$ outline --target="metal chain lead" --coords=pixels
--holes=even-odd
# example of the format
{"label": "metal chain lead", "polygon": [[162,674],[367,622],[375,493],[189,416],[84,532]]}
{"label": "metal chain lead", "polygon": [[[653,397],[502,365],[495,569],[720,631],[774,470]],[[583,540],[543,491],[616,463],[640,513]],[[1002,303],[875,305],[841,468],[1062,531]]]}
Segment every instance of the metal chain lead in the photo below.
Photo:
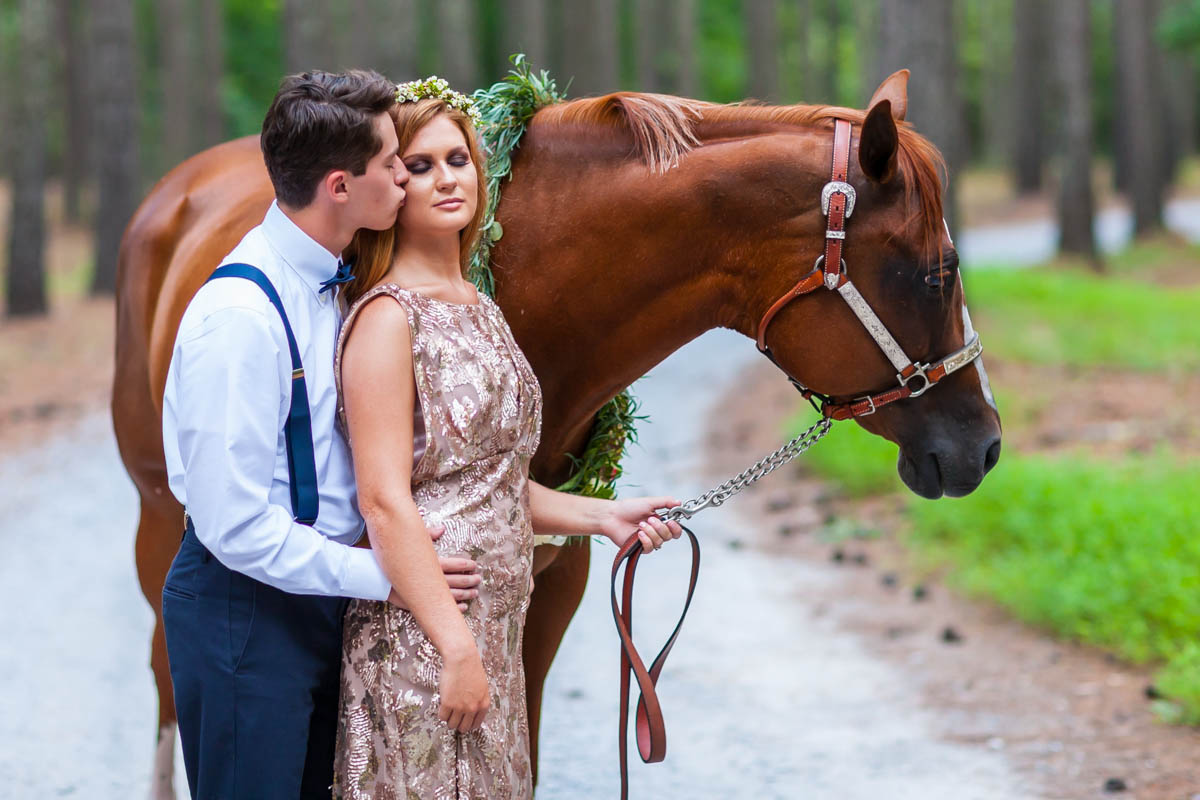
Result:
{"label": "metal chain lead", "polygon": [[828,418],[823,418],[808,429],[742,472],[708,492],[662,513],[662,519],[678,521],[688,519],[705,508],[719,506],[752,484],[796,458],[818,441],[830,430],[833,421]]}

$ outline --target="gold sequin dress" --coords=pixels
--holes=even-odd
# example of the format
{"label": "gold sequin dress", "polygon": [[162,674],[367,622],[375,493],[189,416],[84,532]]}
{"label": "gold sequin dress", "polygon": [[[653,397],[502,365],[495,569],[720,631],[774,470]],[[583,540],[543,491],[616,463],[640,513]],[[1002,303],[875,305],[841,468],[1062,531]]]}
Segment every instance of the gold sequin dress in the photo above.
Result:
{"label": "gold sequin dress", "polygon": [[359,308],[386,293],[407,311],[412,340],[415,384],[413,496],[427,524],[445,524],[445,533],[433,544],[440,555],[467,555],[479,564],[482,578],[479,597],[471,602],[465,618],[478,646],[491,690],[491,705],[481,729],[460,735],[438,719],[441,657],[410,613],[383,602],[351,601],[345,617],[340,706],[333,797],[378,800],[525,799],[533,797],[521,643],[529,600],[533,541],[528,492],[528,466],[540,438],[542,398],[539,385],[497,305],[481,292],[479,305],[447,303],[388,283],[371,290],[349,311],[338,342],[336,372],[340,391],[341,351]]}

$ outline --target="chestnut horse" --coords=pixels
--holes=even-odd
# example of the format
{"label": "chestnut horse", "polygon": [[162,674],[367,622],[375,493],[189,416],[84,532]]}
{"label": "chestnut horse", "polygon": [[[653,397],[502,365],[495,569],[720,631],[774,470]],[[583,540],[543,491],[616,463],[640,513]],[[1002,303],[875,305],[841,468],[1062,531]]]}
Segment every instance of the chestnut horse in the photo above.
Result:
{"label": "chestnut horse", "polygon": [[[818,198],[829,176],[834,118],[848,119],[854,127],[850,179],[859,200],[844,248],[848,270],[864,296],[909,355],[934,361],[964,345],[963,299],[953,249],[943,230],[939,154],[903,120],[908,74],[903,70],[881,84],[870,105],[882,114],[832,107],[723,106],[667,96],[621,93],[567,102],[538,111],[520,145],[498,211],[505,233],[492,252],[495,295],[542,385],[545,399],[542,442],[530,469],[539,481],[552,486],[567,478],[571,465],[568,454],[581,452],[598,408],[678,348],[713,327],[732,328],[754,340],[762,313],[810,269],[823,248],[825,223]],[[136,557],[142,590],[158,616],[163,579],[179,545],[184,513],[168,489],[161,437],[161,403],[175,331],[187,304],[218,262],[263,215],[273,195],[255,138],[245,138],[204,151],[173,170],[152,190],[130,223],[121,247],[113,417],[121,455],[141,495]],[[910,489],[925,497],[966,494],[975,488],[999,455],[1000,426],[980,363],[977,370],[959,370],[920,399],[903,400],[859,420],[865,428],[900,445],[899,472]],[[773,319],[767,339],[781,369],[824,395],[850,398],[894,384],[894,370],[837,293],[822,291],[794,300]],[[542,546],[535,553],[536,591],[528,614],[524,647],[534,765],[544,678],[585,588],[590,548]],[[160,695],[160,737],[154,791],[166,797],[173,769],[174,707],[161,623],[153,633],[151,660]]]}

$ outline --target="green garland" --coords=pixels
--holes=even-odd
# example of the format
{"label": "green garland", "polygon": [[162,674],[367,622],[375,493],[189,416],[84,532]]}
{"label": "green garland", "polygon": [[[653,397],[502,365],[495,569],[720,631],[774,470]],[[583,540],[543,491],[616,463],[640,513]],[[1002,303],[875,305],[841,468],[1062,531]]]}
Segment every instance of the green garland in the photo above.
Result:
{"label": "green garland", "polygon": [[[476,91],[472,96],[480,115],[479,129],[488,157],[486,176],[489,200],[482,226],[483,233],[471,259],[469,277],[479,290],[494,297],[494,280],[490,267],[491,247],[503,234],[502,226],[495,218],[502,183],[511,173],[512,155],[533,115],[542,107],[563,101],[565,97],[545,70],[533,73],[523,54],[515,54],[510,59],[514,67],[506,77],[489,88]],[[570,478],[558,487],[560,491],[605,498],[615,497],[615,484],[621,473],[620,461],[629,442],[636,441],[636,422],[646,417],[637,415],[638,402],[627,389],[604,405],[597,414],[582,456],[578,458],[568,454],[574,466]]]}

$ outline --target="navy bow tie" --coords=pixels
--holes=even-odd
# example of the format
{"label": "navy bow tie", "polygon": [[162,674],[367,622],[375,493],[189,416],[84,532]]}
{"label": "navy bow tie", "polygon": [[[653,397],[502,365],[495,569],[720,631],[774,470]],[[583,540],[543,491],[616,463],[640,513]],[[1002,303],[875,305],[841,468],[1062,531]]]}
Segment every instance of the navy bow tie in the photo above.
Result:
{"label": "navy bow tie", "polygon": [[354,261],[352,260],[346,263],[339,260],[338,269],[333,277],[321,283],[321,288],[319,293],[323,293],[336,287],[337,285],[347,283],[355,278],[351,271],[353,267]]}

